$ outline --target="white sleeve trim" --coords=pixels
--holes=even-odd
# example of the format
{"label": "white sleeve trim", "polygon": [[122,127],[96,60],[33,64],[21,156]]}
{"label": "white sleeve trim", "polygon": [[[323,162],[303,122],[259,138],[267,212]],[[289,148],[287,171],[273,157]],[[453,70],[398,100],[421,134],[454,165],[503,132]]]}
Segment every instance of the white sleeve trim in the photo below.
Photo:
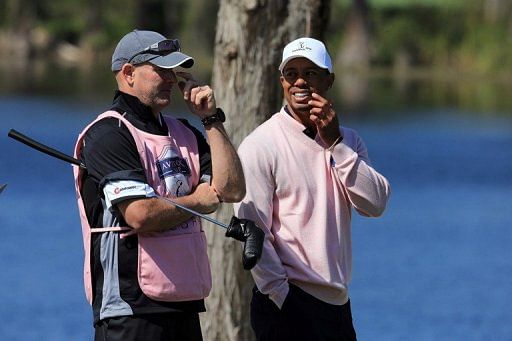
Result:
{"label": "white sleeve trim", "polygon": [[156,197],[156,193],[154,192],[153,188],[146,183],[140,181],[126,180],[119,180],[117,181],[111,181],[107,182],[103,189],[106,205],[108,210],[112,211],[112,206],[122,201],[127,199],[138,198],[145,198]]}

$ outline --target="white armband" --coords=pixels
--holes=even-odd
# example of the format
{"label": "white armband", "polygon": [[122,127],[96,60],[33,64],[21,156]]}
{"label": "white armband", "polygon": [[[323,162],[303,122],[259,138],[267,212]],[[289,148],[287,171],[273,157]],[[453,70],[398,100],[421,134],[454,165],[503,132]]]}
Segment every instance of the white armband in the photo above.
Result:
{"label": "white armband", "polygon": [[117,181],[110,181],[104,186],[103,191],[105,198],[107,209],[111,210],[112,206],[123,200],[135,198],[145,198],[156,197],[156,193],[155,193],[153,188],[146,183],[140,181],[126,180],[121,180]]}

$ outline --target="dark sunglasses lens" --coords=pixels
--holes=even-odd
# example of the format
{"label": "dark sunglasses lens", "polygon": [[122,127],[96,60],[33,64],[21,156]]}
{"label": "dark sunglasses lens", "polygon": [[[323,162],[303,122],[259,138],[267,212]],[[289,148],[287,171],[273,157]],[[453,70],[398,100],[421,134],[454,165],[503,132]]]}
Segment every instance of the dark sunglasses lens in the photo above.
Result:
{"label": "dark sunglasses lens", "polygon": [[178,40],[174,39],[175,40],[166,40],[159,42],[158,47],[159,51],[164,52],[175,52],[180,50],[180,45]]}

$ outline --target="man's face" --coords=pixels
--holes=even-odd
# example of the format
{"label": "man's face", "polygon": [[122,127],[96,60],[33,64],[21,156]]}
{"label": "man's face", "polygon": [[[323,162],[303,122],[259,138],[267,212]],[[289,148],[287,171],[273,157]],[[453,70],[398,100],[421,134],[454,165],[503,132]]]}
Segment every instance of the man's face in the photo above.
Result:
{"label": "man's face", "polygon": [[325,69],[320,68],[308,59],[301,57],[290,60],[283,69],[280,78],[281,84],[283,88],[285,98],[290,108],[295,114],[299,115],[303,118],[309,118],[309,113],[310,107],[308,103],[312,98],[312,92],[316,93],[324,98],[327,91],[333,83],[334,77]]}
{"label": "man's face", "polygon": [[167,69],[161,68],[149,63],[144,63],[136,66],[133,73],[134,81],[133,85],[134,95],[143,103],[151,107],[155,113],[157,113],[170,104],[171,91],[174,85],[177,81],[176,75],[172,69]]}

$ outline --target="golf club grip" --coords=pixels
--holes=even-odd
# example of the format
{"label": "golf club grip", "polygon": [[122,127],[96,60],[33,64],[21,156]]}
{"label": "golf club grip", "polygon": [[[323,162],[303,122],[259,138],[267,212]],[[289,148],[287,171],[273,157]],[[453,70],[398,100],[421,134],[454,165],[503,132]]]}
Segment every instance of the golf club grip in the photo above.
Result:
{"label": "golf club grip", "polygon": [[249,270],[253,268],[261,257],[265,235],[263,231],[251,220],[238,218],[233,215],[231,221],[226,231],[226,237],[230,237],[235,239],[244,243],[242,258],[243,266],[245,270]]}
{"label": "golf club grip", "polygon": [[34,140],[27,136],[13,129],[9,129],[8,136],[26,145],[46,154],[55,157],[59,159],[81,167],[85,169],[86,167],[78,160],[72,157],[52,148]]}
{"label": "golf club grip", "polygon": [[249,270],[253,268],[257,263],[261,257],[263,249],[263,244],[265,236],[264,233],[255,223],[251,221],[247,225],[247,236],[246,240],[244,244],[243,255],[243,265],[244,269]]}

